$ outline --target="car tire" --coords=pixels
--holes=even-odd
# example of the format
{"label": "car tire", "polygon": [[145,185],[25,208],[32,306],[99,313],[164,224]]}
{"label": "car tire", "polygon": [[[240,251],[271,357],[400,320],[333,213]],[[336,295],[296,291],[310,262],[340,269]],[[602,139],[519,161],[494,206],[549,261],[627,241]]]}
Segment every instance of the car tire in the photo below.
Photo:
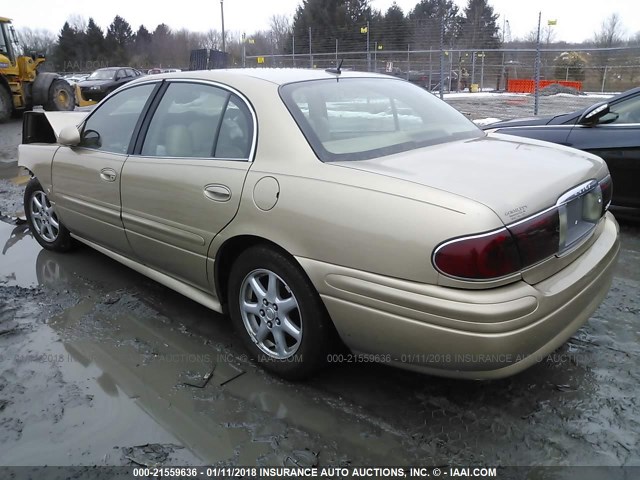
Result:
{"label": "car tire", "polygon": [[307,378],[326,365],[332,339],[335,331],[327,312],[316,290],[300,267],[284,253],[268,246],[254,246],[243,252],[233,264],[229,277],[228,300],[229,312],[233,323],[252,359],[265,368],[286,379],[299,380]]}
{"label": "car tire", "polygon": [[45,249],[58,252],[66,252],[73,248],[74,244],[69,231],[62,223],[55,212],[54,208],[51,204],[46,193],[36,178],[32,178],[28,183],[25,190],[24,201],[24,210],[30,230],[38,243]]}

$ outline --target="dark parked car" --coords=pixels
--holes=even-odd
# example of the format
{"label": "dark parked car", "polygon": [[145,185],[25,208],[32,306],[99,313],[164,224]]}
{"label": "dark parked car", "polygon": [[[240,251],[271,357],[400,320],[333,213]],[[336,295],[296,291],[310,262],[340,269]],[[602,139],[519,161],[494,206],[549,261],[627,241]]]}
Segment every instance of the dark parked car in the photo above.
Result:
{"label": "dark parked car", "polygon": [[597,155],[604,159],[608,165],[613,181],[613,205],[640,208],[640,86],[613,97],[609,100],[575,112],[548,117],[537,117],[504,121],[487,125],[481,128],[489,131],[520,136],[548,141],[584,150]]}
{"label": "dark parked car", "polygon": [[122,85],[143,75],[138,70],[128,67],[109,67],[99,69],[95,71],[85,80],[79,83],[82,95],[85,100],[100,101],[107,95]]}

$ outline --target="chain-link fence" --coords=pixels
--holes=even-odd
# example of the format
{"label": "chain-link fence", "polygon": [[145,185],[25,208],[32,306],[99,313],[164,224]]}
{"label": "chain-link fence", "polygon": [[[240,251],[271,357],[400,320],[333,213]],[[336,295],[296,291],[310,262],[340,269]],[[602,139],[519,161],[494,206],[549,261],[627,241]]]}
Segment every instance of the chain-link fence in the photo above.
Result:
{"label": "chain-link fence", "polygon": [[[337,51],[329,53],[304,53],[247,55],[243,63],[246,67],[267,67],[330,68],[342,61],[342,69],[391,73],[412,80],[419,78],[434,89],[440,74],[440,62],[443,58],[445,76],[453,81],[453,90],[459,90],[466,85],[461,81],[458,86],[454,79],[465,77],[469,84],[478,84],[478,89],[508,90],[508,80],[534,80],[537,49],[500,49],[492,50],[452,49],[412,50],[410,44],[405,51],[383,51],[378,49],[354,51],[342,51],[337,44]],[[540,49],[540,80],[555,82],[574,82],[579,84],[578,90],[593,92],[617,92],[637,86],[640,82],[640,47],[626,47],[622,48],[568,50],[564,49]],[[449,90],[449,83],[445,82],[445,90]]]}
{"label": "chain-link fence", "polygon": [[619,32],[611,31],[609,36],[596,32],[592,40],[577,45],[554,41],[554,20],[542,22],[542,13],[531,21],[532,32],[523,39],[512,39],[508,19],[502,18],[502,25],[485,12],[431,10],[426,7],[442,5],[428,2],[418,6],[406,15],[392,8],[383,15],[339,25],[327,23],[315,25],[303,22],[304,16],[288,30],[264,32],[259,35],[243,37],[241,61],[233,64],[244,67],[296,67],[326,69],[341,64],[343,69],[385,73],[406,79],[431,91],[444,92],[476,92],[497,91],[518,94],[534,94],[534,114],[544,109],[545,97],[558,93],[579,94],[586,92],[612,93],[624,91],[640,84],[640,41],[630,39],[625,42]]}
{"label": "chain-link fence", "polygon": [[[465,49],[445,49],[412,50],[410,44],[405,51],[397,50],[390,51],[379,49],[375,43],[369,50],[343,51],[336,42],[336,51],[329,53],[313,53],[313,45],[311,52],[304,53],[248,55],[242,60],[245,67],[274,67],[331,68],[342,62],[342,69],[385,73],[403,78],[435,92],[476,92],[497,91],[509,93],[527,93],[533,95],[532,110],[526,114],[548,112],[544,105],[551,102],[551,96],[560,93],[579,96],[587,92],[599,92],[603,93],[620,92],[640,85],[640,47],[575,49],[544,48],[538,51],[534,48],[481,50]],[[537,58],[540,62],[539,89],[535,88]],[[588,105],[597,101],[584,99],[568,104],[572,105]],[[519,103],[529,103],[523,99]]]}

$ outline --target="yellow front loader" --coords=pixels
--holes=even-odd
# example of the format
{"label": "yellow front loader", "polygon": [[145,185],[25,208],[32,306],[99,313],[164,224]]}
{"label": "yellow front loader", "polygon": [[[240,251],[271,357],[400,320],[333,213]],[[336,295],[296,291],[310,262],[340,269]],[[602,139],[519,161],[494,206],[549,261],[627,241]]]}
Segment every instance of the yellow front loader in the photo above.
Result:
{"label": "yellow front loader", "polygon": [[10,19],[0,16],[0,123],[9,119],[13,113],[31,109],[37,105],[42,105],[45,110],[62,111],[74,110],[76,102],[74,89],[68,82],[55,73],[43,72],[38,72],[38,68],[46,59],[41,55],[35,56],[20,55],[20,49],[16,34]]}

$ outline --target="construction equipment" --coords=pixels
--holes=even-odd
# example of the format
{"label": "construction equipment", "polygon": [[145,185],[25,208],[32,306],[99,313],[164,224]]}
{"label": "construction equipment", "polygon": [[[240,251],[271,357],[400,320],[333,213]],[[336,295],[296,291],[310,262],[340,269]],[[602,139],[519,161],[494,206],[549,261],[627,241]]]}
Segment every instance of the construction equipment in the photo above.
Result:
{"label": "construction equipment", "polygon": [[30,56],[20,54],[20,48],[15,31],[10,19],[0,16],[0,123],[9,119],[12,114],[32,108],[36,105],[42,105],[45,110],[62,111],[75,110],[75,93],[73,87],[58,75],[54,73],[44,72],[38,72],[38,68],[45,60],[44,56],[34,54]]}

